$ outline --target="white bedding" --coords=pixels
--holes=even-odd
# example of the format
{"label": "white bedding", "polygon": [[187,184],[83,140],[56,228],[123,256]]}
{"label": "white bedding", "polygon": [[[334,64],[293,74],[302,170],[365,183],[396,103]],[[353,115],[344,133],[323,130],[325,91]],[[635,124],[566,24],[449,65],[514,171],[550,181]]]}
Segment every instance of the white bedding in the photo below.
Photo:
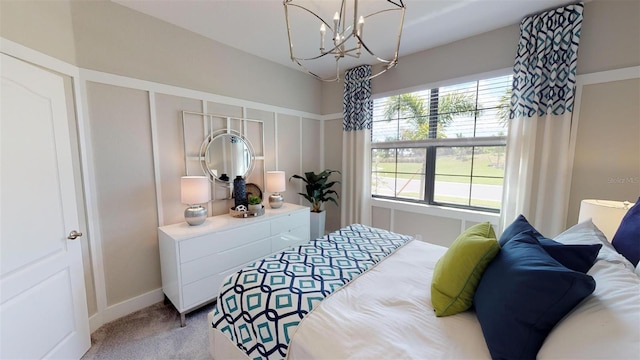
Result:
{"label": "white bedding", "polygon": [[618,263],[612,263],[605,260],[598,260],[588,273],[596,280],[596,288],[593,294],[588,297],[561,321],[556,326],[549,335],[538,353],[538,358],[543,359],[640,359],[640,278]]}
{"label": "white bedding", "polygon": [[[288,359],[374,359],[486,359],[490,357],[478,320],[472,311],[441,318],[435,317],[430,300],[430,283],[435,263],[445,253],[446,248],[418,241],[412,241],[361,276],[327,298],[303,319],[292,339],[288,354]],[[560,322],[548,337],[538,355],[538,359],[582,359],[589,358],[640,359],[640,278],[625,268],[605,260],[598,260],[589,273],[596,281],[596,290]],[[216,329],[211,329],[211,351],[215,359],[248,358]]]}
{"label": "white bedding", "polygon": [[372,269],[323,301],[321,305],[304,319],[293,338],[289,353],[289,359],[341,359],[345,358],[394,359],[435,359],[490,358],[484,339],[479,335],[481,328],[474,314],[470,313],[441,318],[435,316],[430,299],[430,287],[432,274],[436,261],[446,252],[446,248],[418,241],[412,241]]}

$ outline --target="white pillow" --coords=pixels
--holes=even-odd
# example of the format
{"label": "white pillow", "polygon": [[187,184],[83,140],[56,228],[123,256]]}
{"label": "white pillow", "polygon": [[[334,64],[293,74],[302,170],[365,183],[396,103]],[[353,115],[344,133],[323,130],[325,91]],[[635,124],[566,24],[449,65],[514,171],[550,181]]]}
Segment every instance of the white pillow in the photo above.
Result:
{"label": "white pillow", "polygon": [[637,267],[636,265],[635,271],[636,272],[634,273],[640,277],[640,262]]}
{"label": "white pillow", "polygon": [[638,352],[640,348],[640,304],[638,298],[640,291],[640,278],[620,265],[603,260],[598,260],[588,272],[596,282],[596,288],[593,294],[587,297],[579,304],[551,331],[537,355],[537,359],[545,360],[554,359],[638,359]]}
{"label": "white pillow", "polygon": [[604,260],[611,263],[619,264],[633,273],[636,269],[625,257],[618,253],[605,236],[589,218],[587,220],[577,224],[555,237],[554,240],[563,244],[601,244],[603,245],[597,257],[597,260]]}
{"label": "white pillow", "polygon": [[640,274],[626,258],[617,252],[598,228],[589,219],[574,226],[557,236],[554,240],[564,244],[603,244],[593,267],[588,272],[596,282],[596,290],[574,308],[563,320],[559,322],[546,339],[537,356],[540,359],[602,359],[606,358],[629,359],[636,358],[640,347],[640,303],[637,298],[640,290]]}

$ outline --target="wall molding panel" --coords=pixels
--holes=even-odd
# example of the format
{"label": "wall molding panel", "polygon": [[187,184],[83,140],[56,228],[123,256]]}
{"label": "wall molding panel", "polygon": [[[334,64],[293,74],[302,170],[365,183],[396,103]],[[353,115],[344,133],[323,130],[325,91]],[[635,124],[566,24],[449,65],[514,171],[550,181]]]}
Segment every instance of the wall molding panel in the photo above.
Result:
{"label": "wall molding panel", "polygon": [[78,77],[80,69],[74,65],[68,63],[25,46],[7,39],[0,37],[0,51],[6,54],[17,58],[65,75],[73,77]]}
{"label": "wall molding panel", "polygon": [[140,90],[148,91],[181,97],[197,99],[233,106],[242,107],[272,112],[308,118],[316,120],[324,120],[324,116],[317,114],[260,103],[248,100],[239,99],[175,86],[127,77],[98,71],[80,68],[80,77],[85,81],[91,81],[111,85]]}
{"label": "wall molding panel", "polygon": [[[275,170],[285,159],[279,158],[277,148],[278,144],[277,131],[279,124],[279,115],[299,121],[302,136],[302,121],[320,121],[320,129],[324,130],[322,121],[342,116],[340,114],[320,115],[247,100],[239,99],[143,80],[81,68],[0,37],[0,49],[3,53],[70,77],[73,85],[73,99],[76,115],[82,179],[76,179],[85,195],[85,209],[90,259],[82,259],[90,263],[91,273],[84,276],[90,277],[94,285],[96,313],[88,314],[91,333],[104,324],[161,301],[164,297],[160,287],[114,304],[109,304],[105,275],[105,268],[109,266],[108,254],[104,253],[103,222],[101,218],[105,216],[98,211],[98,191],[96,181],[96,171],[93,160],[96,152],[103,150],[94,148],[91,139],[90,103],[88,93],[88,82],[143,91],[147,92],[149,112],[148,126],[150,127],[152,150],[153,179],[158,225],[163,226],[166,211],[162,195],[163,185],[161,178],[160,139],[159,132],[158,95],[166,95],[196,100],[200,102],[205,113],[209,113],[208,104],[212,103],[239,108],[245,118],[249,109],[270,113],[276,132],[264,135],[272,137],[276,147],[264,150],[273,152]],[[298,142],[300,149],[291,149],[290,151],[300,154],[304,137],[311,134],[304,134]],[[302,161],[296,161],[299,174],[304,171]],[[273,165],[268,165],[265,158],[265,170],[272,170]],[[292,183],[289,191],[297,192]],[[303,203],[301,196],[299,203]]]}

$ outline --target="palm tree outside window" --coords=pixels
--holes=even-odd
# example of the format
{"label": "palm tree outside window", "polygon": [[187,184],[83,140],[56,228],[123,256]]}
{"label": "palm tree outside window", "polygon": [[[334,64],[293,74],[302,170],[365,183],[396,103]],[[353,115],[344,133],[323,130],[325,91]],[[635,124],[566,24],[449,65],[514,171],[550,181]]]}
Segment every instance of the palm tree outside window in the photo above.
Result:
{"label": "palm tree outside window", "polygon": [[508,110],[512,76],[507,75],[498,77],[434,88],[375,99],[372,133],[372,195],[376,197],[446,206],[498,212],[500,208],[504,170]]}

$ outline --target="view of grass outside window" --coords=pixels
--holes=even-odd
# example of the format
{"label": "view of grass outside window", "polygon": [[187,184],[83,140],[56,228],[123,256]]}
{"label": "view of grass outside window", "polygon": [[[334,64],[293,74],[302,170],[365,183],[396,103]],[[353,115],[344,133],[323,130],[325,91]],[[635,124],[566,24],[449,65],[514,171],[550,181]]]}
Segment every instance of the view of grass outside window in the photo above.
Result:
{"label": "view of grass outside window", "polygon": [[374,114],[372,132],[372,196],[438,205],[495,211],[500,210],[505,161],[505,147],[512,76],[507,75],[498,77],[381,98],[374,100]]}

